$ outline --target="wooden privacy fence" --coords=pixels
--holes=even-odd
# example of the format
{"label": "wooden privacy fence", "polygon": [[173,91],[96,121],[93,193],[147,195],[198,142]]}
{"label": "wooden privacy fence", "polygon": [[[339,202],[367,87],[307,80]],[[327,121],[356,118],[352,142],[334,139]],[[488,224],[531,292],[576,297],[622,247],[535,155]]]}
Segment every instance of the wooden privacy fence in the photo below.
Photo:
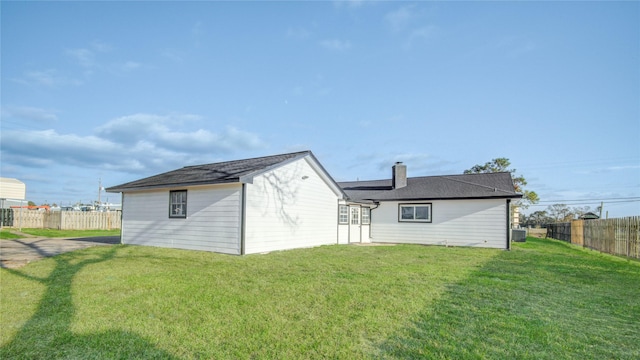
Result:
{"label": "wooden privacy fence", "polygon": [[66,230],[108,230],[121,228],[121,211],[97,212],[65,211],[37,211],[25,209],[14,209],[12,227],[18,228],[42,228]]}
{"label": "wooden privacy fence", "polygon": [[575,220],[569,223],[558,223],[549,225],[547,231],[547,237],[570,242],[588,248],[611,254],[625,256],[633,258],[640,259],[640,216],[612,219],[584,220]]}
{"label": "wooden privacy fence", "polygon": [[547,236],[554,239],[566,241],[571,242],[571,222],[566,222],[564,223],[559,223],[549,224],[547,228]]}

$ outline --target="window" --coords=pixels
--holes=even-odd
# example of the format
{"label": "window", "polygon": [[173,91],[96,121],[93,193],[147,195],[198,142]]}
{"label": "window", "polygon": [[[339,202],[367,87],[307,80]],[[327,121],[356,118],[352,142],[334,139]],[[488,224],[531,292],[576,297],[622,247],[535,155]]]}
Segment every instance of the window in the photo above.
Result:
{"label": "window", "polygon": [[431,222],[431,203],[427,204],[399,204],[399,222]]}
{"label": "window", "polygon": [[364,207],[363,206],[361,215],[362,219],[362,224],[365,225],[369,225],[370,223],[370,208]]}
{"label": "window", "polygon": [[169,216],[171,218],[187,218],[187,190],[181,190],[179,191],[170,191]]}
{"label": "window", "polygon": [[344,205],[340,205],[339,208],[339,224],[348,224],[348,206]]}
{"label": "window", "polygon": [[360,208],[358,207],[351,207],[351,224],[354,225],[358,225],[360,222]]}

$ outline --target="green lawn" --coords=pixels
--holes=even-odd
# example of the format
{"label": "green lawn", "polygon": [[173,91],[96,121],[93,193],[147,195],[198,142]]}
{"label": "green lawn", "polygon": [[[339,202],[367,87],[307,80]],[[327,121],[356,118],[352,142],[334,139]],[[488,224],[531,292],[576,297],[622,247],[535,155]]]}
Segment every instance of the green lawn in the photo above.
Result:
{"label": "green lawn", "polygon": [[55,238],[89,237],[110,236],[120,236],[120,229],[106,230],[68,230],[46,229],[27,228],[21,230],[22,233],[36,236],[40,237]]}
{"label": "green lawn", "polygon": [[15,234],[14,234],[9,230],[5,229],[1,229],[3,230],[0,230],[0,239],[16,239],[23,238],[23,236]]}
{"label": "green lawn", "polygon": [[515,244],[513,251],[409,245],[364,247],[339,245],[239,257],[202,252],[119,245],[91,248],[36,262],[17,270],[1,269],[0,358],[81,358],[270,359],[357,358],[408,359],[415,358],[490,359],[637,359],[640,355],[640,263],[585,250],[558,241],[528,238],[526,243]]}

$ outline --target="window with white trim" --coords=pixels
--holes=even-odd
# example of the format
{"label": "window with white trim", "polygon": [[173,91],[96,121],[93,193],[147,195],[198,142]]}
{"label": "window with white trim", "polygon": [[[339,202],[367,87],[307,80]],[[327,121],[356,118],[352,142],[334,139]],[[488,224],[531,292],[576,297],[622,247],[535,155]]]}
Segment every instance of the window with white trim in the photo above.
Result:
{"label": "window with white trim", "polygon": [[344,205],[340,205],[339,208],[339,224],[348,224],[349,213],[348,210],[348,206]]}
{"label": "window with white trim", "polygon": [[362,207],[361,212],[361,219],[362,225],[369,225],[370,223],[370,208],[366,207]]}
{"label": "window with white trim", "polygon": [[179,190],[177,191],[170,191],[169,212],[169,218],[187,218],[187,190]]}
{"label": "window with white trim", "polygon": [[360,208],[358,207],[351,207],[351,223],[352,225],[356,225],[360,224]]}
{"label": "window with white trim", "polygon": [[432,222],[431,213],[431,206],[430,202],[425,204],[399,204],[399,216],[398,220],[401,222]]}

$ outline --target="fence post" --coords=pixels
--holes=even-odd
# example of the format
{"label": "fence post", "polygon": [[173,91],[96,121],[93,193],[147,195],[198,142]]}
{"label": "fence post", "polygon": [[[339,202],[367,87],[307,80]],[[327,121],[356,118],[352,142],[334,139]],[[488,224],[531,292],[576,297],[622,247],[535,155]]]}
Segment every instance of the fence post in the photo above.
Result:
{"label": "fence post", "polygon": [[630,255],[630,247],[632,232],[632,226],[631,222],[632,218],[629,218],[628,221],[628,231],[627,242],[626,255],[629,259]]}

